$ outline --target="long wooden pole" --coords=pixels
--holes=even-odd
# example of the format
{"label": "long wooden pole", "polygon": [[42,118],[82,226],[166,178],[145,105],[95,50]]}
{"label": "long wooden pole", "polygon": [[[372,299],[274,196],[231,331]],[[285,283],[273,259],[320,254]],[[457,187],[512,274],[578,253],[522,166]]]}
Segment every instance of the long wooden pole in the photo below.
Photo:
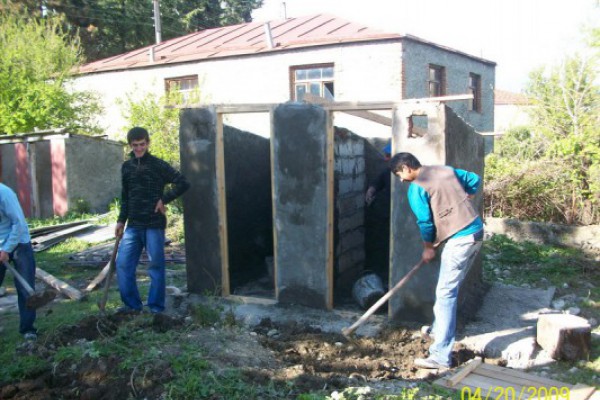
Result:
{"label": "long wooden pole", "polygon": [[408,281],[424,264],[421,259],[418,264],[414,265],[412,269],[392,288],[383,296],[360,317],[354,324],[349,327],[342,330],[342,334],[345,336],[349,336],[361,325],[376,311]]}

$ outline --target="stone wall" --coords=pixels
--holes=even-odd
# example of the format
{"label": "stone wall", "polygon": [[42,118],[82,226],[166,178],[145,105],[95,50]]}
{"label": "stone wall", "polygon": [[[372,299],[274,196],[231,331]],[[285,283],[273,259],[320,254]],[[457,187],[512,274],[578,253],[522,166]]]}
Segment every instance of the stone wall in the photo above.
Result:
{"label": "stone wall", "polygon": [[516,241],[530,241],[536,243],[570,247],[582,250],[587,255],[591,256],[600,262],[600,225],[580,226],[553,224],[536,222],[520,221],[515,219],[493,218],[485,218],[485,229],[486,233],[499,234],[503,234]]}

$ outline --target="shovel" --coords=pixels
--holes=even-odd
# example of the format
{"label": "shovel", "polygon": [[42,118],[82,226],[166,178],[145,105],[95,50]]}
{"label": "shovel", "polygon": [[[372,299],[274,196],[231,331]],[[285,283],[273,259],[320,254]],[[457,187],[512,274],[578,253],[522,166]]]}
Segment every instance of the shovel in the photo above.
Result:
{"label": "shovel", "polygon": [[393,287],[365,312],[354,324],[349,327],[342,330],[342,334],[347,338],[375,312],[392,296],[402,287],[403,287],[410,278],[424,265],[423,260],[420,260],[418,264],[414,265],[410,271]]}
{"label": "shovel", "polygon": [[23,287],[29,295],[26,300],[26,304],[27,308],[34,310],[43,306],[52,301],[56,296],[56,291],[49,289],[44,290],[40,292],[35,292],[33,288],[29,284],[17,271],[10,263],[4,261],[4,266],[10,271]]}
{"label": "shovel", "polygon": [[107,274],[103,293],[101,298],[97,304],[101,312],[104,313],[108,297],[108,293],[114,272],[116,267],[115,266],[116,257],[121,237],[122,236],[117,236],[115,242],[109,263],[109,269]]}

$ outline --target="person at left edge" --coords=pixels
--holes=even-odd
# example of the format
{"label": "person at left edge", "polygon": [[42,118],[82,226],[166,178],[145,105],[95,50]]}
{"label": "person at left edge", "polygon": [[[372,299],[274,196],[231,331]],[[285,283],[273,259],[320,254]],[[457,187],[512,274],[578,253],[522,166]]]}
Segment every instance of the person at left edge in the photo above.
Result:
{"label": "person at left edge", "polygon": [[[36,266],[28,226],[16,195],[8,186],[0,183],[0,286],[4,280],[6,269],[3,263],[12,262],[16,270],[27,282],[35,290],[35,280]],[[18,297],[18,307],[20,320],[19,331],[26,340],[36,340],[37,332],[34,324],[36,317],[36,311],[27,307],[26,302],[29,295],[26,290],[17,279],[14,279]]]}
{"label": "person at left edge", "polygon": [[[116,263],[118,285],[122,301],[124,305],[120,310],[124,312],[141,312],[143,307],[136,281],[136,271],[142,251],[145,247],[149,260],[148,272],[151,282],[146,305],[152,313],[164,312],[166,287],[165,278],[165,260],[164,251],[166,220],[166,212],[165,205],[182,195],[190,186],[183,175],[165,161],[150,154],[148,150],[150,139],[148,131],[141,127],[133,127],[127,134],[128,143],[132,150],[129,159],[123,163],[121,170],[122,188],[120,212],[115,230],[115,235],[122,238],[119,248]],[[171,189],[165,192],[165,187],[169,184],[173,185]]]}

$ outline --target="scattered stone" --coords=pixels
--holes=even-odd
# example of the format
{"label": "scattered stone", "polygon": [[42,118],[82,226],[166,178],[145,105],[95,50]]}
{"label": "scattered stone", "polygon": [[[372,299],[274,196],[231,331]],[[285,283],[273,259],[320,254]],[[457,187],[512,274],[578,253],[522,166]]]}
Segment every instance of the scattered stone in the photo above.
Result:
{"label": "scattered stone", "polygon": [[510,270],[504,270],[502,271],[502,275],[505,279],[506,278],[510,277],[511,273]]}
{"label": "scattered stone", "polygon": [[341,342],[336,342],[333,344],[337,347],[342,347],[343,345],[343,343]]}
{"label": "scattered stone", "polygon": [[5,296],[7,291],[5,287],[1,286],[0,287],[0,297],[1,297]]}
{"label": "scattered stone", "polygon": [[520,286],[523,288],[527,288],[527,289],[531,288],[531,285],[527,283],[525,283]]}
{"label": "scattered stone", "polygon": [[497,268],[493,270],[494,274],[496,275],[500,275],[502,271],[500,270],[502,269]]}
{"label": "scattered stone", "polygon": [[273,337],[279,335],[279,331],[276,329],[272,329],[268,331],[267,334],[268,337]]}
{"label": "scattered stone", "polygon": [[191,316],[187,316],[184,318],[184,322],[187,324],[191,324],[193,322],[193,318]]}
{"label": "scattered stone", "polygon": [[552,306],[554,309],[561,310],[565,307],[566,304],[564,300],[560,299],[559,299],[552,302]]}
{"label": "scattered stone", "polygon": [[569,369],[570,374],[571,373],[575,373],[579,371],[580,370],[576,367],[571,367],[573,368]]}
{"label": "scattered stone", "polygon": [[182,296],[182,290],[174,286],[166,286],[166,293],[167,295],[176,296]]}
{"label": "scattered stone", "polygon": [[564,282],[566,283],[563,283],[562,287],[565,289],[568,289],[569,287],[568,283]]}
{"label": "scattered stone", "polygon": [[598,324],[598,320],[596,320],[596,319],[592,317],[588,319],[588,321],[591,327],[596,327]]}
{"label": "scattered stone", "polygon": [[568,314],[573,315],[579,315],[581,311],[580,308],[576,307],[571,307],[566,310],[567,315]]}
{"label": "scattered stone", "polygon": [[551,358],[556,359],[574,360],[585,359],[589,357],[591,346],[591,327],[586,319],[574,315],[564,314],[544,314],[539,316],[537,327],[537,343],[546,351]]}
{"label": "scattered stone", "polygon": [[257,336],[258,335],[257,332],[252,331],[251,333],[250,331],[250,336]]}

